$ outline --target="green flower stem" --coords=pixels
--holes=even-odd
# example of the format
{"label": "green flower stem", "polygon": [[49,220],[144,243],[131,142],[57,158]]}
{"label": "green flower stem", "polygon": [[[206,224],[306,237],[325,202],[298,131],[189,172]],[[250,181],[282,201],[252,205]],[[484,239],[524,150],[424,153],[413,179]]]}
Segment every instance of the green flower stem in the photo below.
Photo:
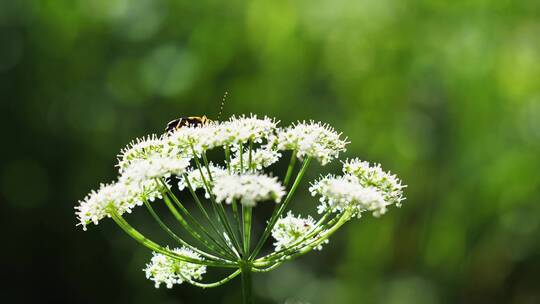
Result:
{"label": "green flower stem", "polygon": [[[205,227],[200,224],[189,212],[172,192],[163,180],[160,180],[166,192],[163,195],[165,202],[175,217],[192,236],[202,242],[208,238],[213,244],[217,246],[221,249],[220,253],[225,254],[226,256],[234,258],[234,253],[226,244],[225,246],[221,244],[207,231]],[[196,232],[178,212],[174,206],[167,197],[167,194],[188,218],[206,237],[206,238],[201,237],[198,233],[193,234]],[[208,242],[202,244],[208,244]]]}
{"label": "green flower stem", "polygon": [[250,251],[251,228],[252,218],[252,207],[246,206],[242,206],[243,218],[243,250],[245,258],[248,259]]}
{"label": "green flower stem", "polygon": [[189,181],[188,176],[184,173],[184,178],[188,187],[189,191],[191,194],[196,203],[196,204],[201,211],[208,222],[209,222],[210,226],[215,233],[223,243],[221,243],[228,247],[226,239],[224,237],[217,228],[214,222],[210,217],[199,198]]}
{"label": "green flower stem", "polygon": [[227,169],[229,174],[231,173],[231,162],[230,151],[230,147],[231,146],[227,145],[224,150],[225,150],[225,157]]}
{"label": "green flower stem", "polygon": [[286,188],[288,184],[292,175],[293,170],[296,163],[296,158],[297,160],[296,154],[297,154],[296,150],[293,150],[291,156],[289,164],[284,181],[284,185]]}
{"label": "green flower stem", "polygon": [[210,182],[214,183],[213,182],[213,178],[210,169],[209,162],[208,160],[205,152],[202,153],[202,158],[206,167],[206,168]]}
{"label": "green flower stem", "polygon": [[237,263],[222,262],[205,260],[197,259],[179,254],[171,251],[164,247],[163,247],[147,238],[139,232],[134,228],[117,213],[116,209],[112,206],[109,207],[111,216],[113,219],[121,229],[138,242],[144,246],[156,252],[161,253],[174,259],[195,264],[202,265],[218,267],[232,268],[236,268],[238,267]]}
{"label": "green flower stem", "polygon": [[[201,164],[200,163],[196,152],[192,143],[190,141],[191,150],[192,148],[193,159],[194,159],[200,175],[201,175],[201,179],[202,179],[205,186],[205,188],[208,194],[212,197],[212,193],[206,181],[206,179],[203,173]],[[212,205],[212,209],[216,218],[216,219],[224,229],[224,224],[221,219],[216,207],[213,203]],[[207,167],[208,173],[210,173],[208,166]]]}
{"label": "green flower stem", "polygon": [[[252,218],[252,207],[242,205],[242,209],[243,231],[243,249],[245,260],[249,259],[250,249],[251,232]],[[249,144],[248,169],[246,170],[251,171],[252,167],[252,159],[253,141],[254,140],[250,139]]]}
{"label": "green flower stem", "polygon": [[248,161],[248,171],[251,171],[252,167],[252,161],[253,145],[253,139],[250,139],[249,144]]}
{"label": "green flower stem", "polygon": [[241,232],[242,226],[240,212],[236,199],[234,199],[231,205],[232,205],[232,211],[235,223],[235,226],[236,230],[235,232],[240,240],[242,237],[242,230]]}
{"label": "green flower stem", "polygon": [[333,213],[329,210],[324,214],[314,226],[313,229],[306,234],[301,238],[286,248],[274,252],[257,260],[265,260],[270,259],[277,255],[290,251],[294,251],[299,245],[303,246],[303,243],[322,231],[323,230],[331,226],[337,221],[338,217],[336,217],[327,223],[323,225],[323,224]]}
{"label": "green flower stem", "polygon": [[270,219],[268,224],[265,229],[262,236],[259,241],[250,257],[251,261],[255,258],[270,235],[273,228],[279,218],[282,214],[286,208],[291,199],[299,185],[301,180],[305,173],[312,158],[308,157],[304,161],[302,166],[294,182],[283,203],[276,207]]}
{"label": "green flower stem", "polygon": [[[169,198],[164,194],[164,200],[167,206],[173,215],[188,232],[196,239],[206,246],[209,250],[213,250],[218,252],[223,255],[228,257],[234,259],[234,255],[230,251],[229,247],[224,247],[219,243],[196,221],[194,222],[197,227],[205,234],[206,238],[202,236],[190,226],[188,222],[181,215],[171,202]],[[175,202],[187,216],[189,214],[176,198]],[[213,246],[218,246],[220,250],[219,250]],[[208,242],[211,241],[212,243]]]}
{"label": "green flower stem", "polygon": [[241,272],[240,268],[228,276],[223,279],[213,283],[202,283],[194,281],[188,278],[182,278],[184,279],[188,282],[193,285],[204,289],[207,288],[212,288],[217,287],[223,285],[239,275]]}
{"label": "green flower stem", "polygon": [[188,174],[183,174],[184,179],[186,182],[189,191],[201,212],[214,229],[215,232],[218,233],[218,231],[213,224],[213,222],[210,217],[208,213],[202,204],[202,203],[199,198],[191,184],[187,175]]}
{"label": "green flower stem", "polygon": [[[199,171],[201,175],[201,178],[210,197],[214,210],[218,216],[218,220],[219,220],[227,235],[234,245],[237,252],[240,252],[241,248],[236,236],[233,232],[228,219],[226,213],[222,204],[218,204],[215,200],[210,186],[208,182],[204,176],[200,162],[197,157],[194,157],[195,162]],[[209,178],[211,180],[213,179],[210,172],[209,168],[209,164],[206,157],[203,152],[203,159],[208,170]]]}
{"label": "green flower stem", "polygon": [[[232,205],[232,209],[233,217],[236,223],[237,232],[239,237],[241,236],[241,222],[240,218],[238,205],[236,200],[233,200]],[[228,173],[231,174],[231,162],[230,151],[230,147],[228,144],[225,148],[225,157],[227,169]]]}
{"label": "green flower stem", "polygon": [[271,266],[264,268],[258,268],[254,265],[253,269],[252,267],[253,272],[268,272],[273,270],[280,266],[283,262],[277,262]]}
{"label": "green flower stem", "polygon": [[230,225],[227,215],[222,204],[220,203],[214,202],[212,203],[217,205],[217,210],[220,217],[224,219],[225,225],[225,232],[228,236],[232,243],[232,244],[237,252],[241,252],[241,248],[240,243],[237,236],[233,231],[231,226]]}
{"label": "green flower stem", "polygon": [[[349,210],[344,211],[335,225],[326,231],[318,238],[294,253],[289,253],[281,257],[277,263],[282,263],[283,261],[287,261],[303,255],[307,253],[315,248],[321,244],[326,240],[334,233],[344,224],[351,219],[353,212]],[[270,261],[257,260],[253,262],[254,266],[258,268],[271,265],[276,262],[276,260]]]}
{"label": "green flower stem", "polygon": [[[154,210],[151,205],[147,200],[144,200],[144,203],[147,208],[149,212],[159,225],[169,236],[182,245],[203,256],[207,258],[212,260],[225,262],[229,262],[230,260],[219,257],[213,255],[203,251],[191,245],[185,241],[173,232],[161,219]],[[212,253],[220,255],[217,251]]]}
{"label": "green flower stem", "polygon": [[[163,179],[159,179],[165,191],[165,193],[162,193],[165,199],[168,195],[180,209],[197,228],[201,230],[211,241],[222,248],[228,248],[228,246],[221,247],[221,244],[215,240],[213,236],[208,232],[205,227],[200,224],[189,212],[172,192],[167,185]],[[188,232],[190,228],[191,230],[191,226],[188,225]],[[225,249],[226,252],[228,252],[228,249]],[[174,211],[177,209],[173,207]],[[173,212],[173,210],[170,211]],[[218,235],[220,235],[219,232]]]}
{"label": "green flower stem", "polygon": [[243,304],[252,304],[254,303],[253,299],[252,288],[252,277],[251,279],[252,272],[251,265],[247,264],[242,264],[241,267],[241,272],[242,290]]}
{"label": "green flower stem", "polygon": [[[237,242],[238,243],[236,236],[233,232],[229,219],[223,206],[223,204],[218,204],[218,209],[224,219],[224,222],[231,235],[231,238]],[[202,154],[203,160],[207,169],[209,178],[212,183],[213,181],[213,177],[211,172],[209,169],[209,163],[205,153]],[[212,200],[213,200],[213,203],[216,203],[212,192],[209,192]],[[210,187],[207,188],[210,189]]]}
{"label": "green flower stem", "polygon": [[238,149],[240,161],[240,172],[242,175],[243,171],[243,145],[244,144],[240,143]]}

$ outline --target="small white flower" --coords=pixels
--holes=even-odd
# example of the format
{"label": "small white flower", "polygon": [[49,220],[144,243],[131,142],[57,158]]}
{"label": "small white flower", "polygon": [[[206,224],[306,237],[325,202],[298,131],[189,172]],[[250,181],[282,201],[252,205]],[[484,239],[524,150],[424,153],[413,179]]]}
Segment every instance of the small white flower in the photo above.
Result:
{"label": "small white flower", "polygon": [[403,190],[406,186],[402,184],[401,180],[396,175],[383,171],[380,164],[376,164],[372,166],[366,161],[362,161],[357,158],[343,162],[343,170],[344,174],[349,174],[358,177],[361,184],[366,187],[375,187],[381,192],[387,202],[400,206],[401,202],[405,199],[403,196]]}
{"label": "small white flower", "polygon": [[193,150],[196,156],[200,155],[204,152],[223,145],[223,141],[221,127],[220,123],[214,122],[201,126],[186,126],[178,129],[173,132],[168,134],[165,140],[167,144],[176,154],[193,156]]}
{"label": "small white flower", "polygon": [[[205,189],[205,197],[210,198],[206,188],[202,176],[211,188],[212,184],[208,175],[208,171],[206,166],[202,166],[200,171],[198,168],[193,168],[189,169],[186,173],[188,180],[193,190],[201,189]],[[213,178],[218,178],[224,175],[229,175],[226,169],[216,165],[210,163],[208,167]],[[181,191],[188,187],[187,183],[183,175],[179,177],[178,187],[180,191]]]}
{"label": "small white flower", "polygon": [[233,200],[238,199],[240,203],[246,206],[255,206],[257,202],[268,200],[272,200],[279,204],[285,192],[284,188],[277,178],[255,173],[247,173],[239,175],[234,174],[230,175],[224,175],[214,179],[214,186],[213,191],[216,198],[217,202],[224,202],[231,204]]}
{"label": "small white flower", "polygon": [[302,122],[278,131],[277,137],[273,139],[279,150],[295,150],[298,158],[302,159],[307,156],[316,158],[323,166],[339,156],[339,153],[345,151],[345,147],[348,143],[345,139],[341,139],[341,133],[337,133],[331,126],[317,122],[312,121],[308,123]]}
{"label": "small white flower", "polygon": [[221,124],[223,138],[226,139],[227,144],[233,145],[239,143],[247,143],[250,139],[255,143],[262,143],[264,139],[269,137],[275,133],[278,122],[274,119],[265,116],[265,117],[261,119],[252,114],[248,116],[243,115],[238,117],[233,116],[227,121]]}
{"label": "small white flower", "polygon": [[329,210],[336,212],[341,212],[348,209],[354,212],[359,217],[363,211],[372,211],[376,217],[385,213],[386,207],[390,202],[385,201],[383,194],[374,187],[366,187],[362,185],[357,177],[351,175],[339,176],[338,177],[329,175],[320,179],[311,185],[309,190],[313,196],[317,195],[321,196],[320,200],[321,204],[318,208],[319,213]]}
{"label": "small white flower", "polygon": [[266,138],[275,133],[277,125],[276,121],[267,117],[260,119],[255,115],[248,116],[232,117],[227,121],[221,122],[214,122],[201,126],[189,126],[183,127],[168,134],[166,138],[167,146],[171,148],[176,154],[183,155],[193,155],[193,149],[196,155],[200,155],[204,152],[217,147],[230,146],[234,148],[240,143],[244,144],[251,140],[255,143],[261,143]]}
{"label": "small white flower", "polygon": [[[280,159],[281,155],[277,150],[269,149],[267,147],[263,148],[252,150],[252,159],[251,164],[254,169],[259,171],[275,163]],[[240,153],[238,149],[231,160],[231,166],[235,172],[240,172]],[[249,150],[244,149],[242,157],[243,169],[247,170],[249,162]]]}
{"label": "small white flower", "polygon": [[112,184],[101,184],[97,191],[93,190],[81,201],[79,201],[79,205],[75,207],[77,217],[79,221],[79,225],[83,225],[83,230],[86,230],[86,226],[90,223],[98,224],[100,220],[106,217],[110,217],[109,207],[114,207],[118,214],[131,213],[132,208],[138,205],[142,205],[143,201],[146,199],[151,201],[158,197],[161,197],[159,190],[160,186],[154,181],[150,181],[140,184],[131,184],[120,181]]}
{"label": "small white flower", "polygon": [[[301,239],[314,230],[316,224],[313,218],[309,215],[307,218],[295,217],[290,210],[285,217],[280,217],[272,230],[272,237],[276,240],[274,243],[275,251],[279,251],[285,249],[301,240]],[[314,249],[321,250],[322,248],[322,244],[321,244]],[[304,243],[313,240],[313,237],[305,240]],[[328,243],[330,241],[326,240],[322,243]]]}
{"label": "small white flower", "polygon": [[131,142],[128,146],[121,150],[120,154],[118,156],[118,166],[121,173],[129,166],[132,161],[165,154],[167,150],[165,145],[163,139],[154,134],[145,137],[139,138]]}
{"label": "small white flower", "polygon": [[[154,281],[156,289],[159,288],[161,284],[165,284],[167,288],[172,288],[174,284],[180,284],[185,281],[198,280],[202,279],[202,275],[206,273],[206,266],[187,262],[178,260],[162,254],[160,253],[153,252],[153,256],[150,261],[143,270],[146,274],[146,278]],[[172,252],[189,257],[202,260],[200,255],[185,247],[172,249]]]}
{"label": "small white flower", "polygon": [[190,163],[188,158],[175,158],[167,157],[154,156],[141,159],[133,160],[129,166],[124,171],[119,180],[125,181],[127,183],[141,183],[158,178],[169,177],[172,175],[182,175],[186,170]]}

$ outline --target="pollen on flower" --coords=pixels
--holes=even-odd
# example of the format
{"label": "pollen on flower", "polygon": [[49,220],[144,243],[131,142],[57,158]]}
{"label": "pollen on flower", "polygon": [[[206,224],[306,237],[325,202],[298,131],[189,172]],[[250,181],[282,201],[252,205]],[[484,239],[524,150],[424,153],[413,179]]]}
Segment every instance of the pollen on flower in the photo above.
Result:
{"label": "pollen on flower", "polygon": [[[308,238],[305,237],[316,228],[316,224],[313,218],[310,216],[303,218],[299,216],[294,216],[290,210],[285,217],[280,217],[272,230],[272,236],[275,240],[274,244],[275,248],[275,251],[279,251],[294,245],[301,245],[302,243],[306,243],[313,240],[313,236]],[[322,250],[322,243],[313,249]],[[330,241],[326,239],[323,243],[327,243]]]}
{"label": "pollen on flower", "polygon": [[345,147],[348,143],[346,139],[341,139],[341,133],[338,133],[329,125],[311,121],[310,123],[302,122],[278,131],[278,133],[274,140],[278,150],[292,150],[296,151],[298,158],[302,159],[306,157],[312,157],[316,159],[323,165],[327,164],[338,157],[341,152],[345,151]]}
{"label": "pollen on flower", "polygon": [[272,200],[279,204],[285,192],[284,188],[277,178],[264,175],[257,173],[246,173],[244,174],[238,174],[224,175],[214,179],[214,186],[213,190],[217,202],[225,202],[230,204],[235,200],[239,200],[242,205],[249,206],[255,206],[259,201]]}
{"label": "pollen on flower", "polygon": [[[161,284],[165,284],[167,288],[171,288],[176,284],[181,284],[185,281],[202,280],[202,275],[206,273],[206,266],[178,260],[160,253],[153,252],[153,256],[150,261],[143,270],[146,274],[146,278],[151,280],[155,283],[155,287],[159,288]],[[185,247],[180,248],[176,248],[170,251],[180,255],[196,259],[202,259],[200,255]]]}

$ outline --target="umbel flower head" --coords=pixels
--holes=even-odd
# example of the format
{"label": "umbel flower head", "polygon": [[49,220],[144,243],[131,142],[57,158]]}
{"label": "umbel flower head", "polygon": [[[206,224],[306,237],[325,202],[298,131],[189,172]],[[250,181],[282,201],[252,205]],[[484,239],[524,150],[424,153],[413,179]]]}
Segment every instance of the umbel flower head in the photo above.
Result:
{"label": "umbel flower head", "polygon": [[[306,238],[314,238],[318,236],[313,233],[318,227],[314,219],[310,216],[303,218],[300,216],[294,216],[290,210],[286,216],[278,219],[272,231],[272,236],[275,240],[274,245],[277,252],[292,246]],[[322,250],[322,244],[314,248],[317,250]],[[330,242],[326,238],[325,243]]]}
{"label": "umbel flower head", "polygon": [[[193,280],[200,280],[206,272],[206,266],[177,260],[173,258],[160,253],[156,253],[154,252],[150,262],[146,266],[144,270],[146,277],[154,282],[156,288],[159,288],[161,284],[165,284],[167,288],[172,288],[174,284],[181,284],[185,281],[189,282]],[[200,255],[185,247],[180,248],[176,248],[171,251],[177,254],[182,255],[189,256],[196,259],[200,259]]]}
{"label": "umbel flower head", "polygon": [[[85,230],[106,218],[111,218],[129,235],[152,252],[152,256],[144,271],[147,278],[153,281],[156,287],[164,285],[168,288],[186,282],[203,288],[220,286],[241,274],[248,283],[250,273],[270,271],[283,263],[313,250],[321,250],[331,235],[345,223],[367,211],[377,216],[383,215],[391,205],[400,206],[404,199],[403,192],[404,186],[397,176],[383,170],[380,164],[374,165],[356,158],[343,161],[342,175],[326,174],[312,182],[308,192],[319,198],[309,207],[315,212],[307,216],[294,215],[289,209],[295,193],[304,187],[303,178],[313,159],[325,165],[339,158],[349,141],[329,125],[318,122],[298,122],[290,126],[280,127],[277,119],[243,115],[220,122],[186,126],[160,136],[152,135],[135,140],[118,154],[119,177],[114,182],[100,185],[97,190],[93,190],[75,207],[78,224]],[[159,244],[143,234],[142,229],[136,228],[127,221],[127,215],[139,206],[145,206],[149,214],[174,244]],[[274,209],[261,235],[252,235],[252,211],[261,205]],[[202,282],[204,273],[214,267],[231,269],[230,274],[216,282]],[[179,228],[166,223],[155,208],[163,204],[185,233],[180,236],[174,232]],[[283,178],[271,171],[283,157],[289,162]],[[214,157],[219,154],[224,155],[220,160]],[[268,244],[273,244],[273,249],[268,250]],[[209,151],[213,157],[210,163]]]}
{"label": "umbel flower head", "polygon": [[250,207],[255,206],[257,202],[268,200],[279,203],[285,193],[284,187],[281,184],[276,178],[257,173],[246,173],[242,174],[221,175],[215,180],[213,190],[217,203],[225,202],[230,205],[234,200],[238,200],[242,205]]}

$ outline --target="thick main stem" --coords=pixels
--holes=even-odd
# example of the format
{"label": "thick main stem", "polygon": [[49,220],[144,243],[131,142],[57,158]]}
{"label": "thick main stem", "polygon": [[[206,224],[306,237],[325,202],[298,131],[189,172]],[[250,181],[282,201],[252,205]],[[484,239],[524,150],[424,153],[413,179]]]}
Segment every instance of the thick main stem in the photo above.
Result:
{"label": "thick main stem", "polygon": [[252,273],[251,266],[248,264],[243,264],[241,267],[242,292],[243,304],[252,304],[254,303],[253,299],[252,288]]}

